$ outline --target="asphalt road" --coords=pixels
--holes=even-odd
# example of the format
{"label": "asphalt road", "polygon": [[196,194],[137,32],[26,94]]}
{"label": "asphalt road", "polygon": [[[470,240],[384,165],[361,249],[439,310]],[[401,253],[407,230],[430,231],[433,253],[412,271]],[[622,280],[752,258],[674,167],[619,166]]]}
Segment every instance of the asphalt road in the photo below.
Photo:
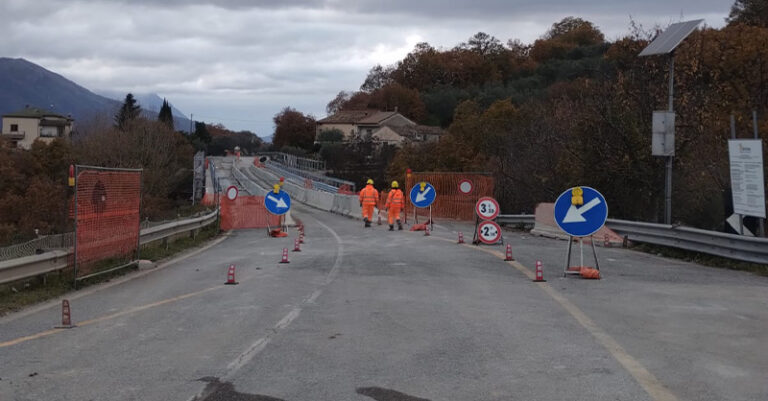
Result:
{"label": "asphalt road", "polygon": [[[598,249],[604,280],[594,281],[560,277],[566,243],[507,231],[504,238],[512,244],[517,262],[503,262],[500,247],[455,245],[456,231],[471,232],[470,226],[441,222],[430,238],[414,232],[388,232],[385,225],[364,229],[359,221],[296,206],[292,213],[306,225],[306,241],[300,253],[290,252],[291,264],[278,264],[282,247],[292,249],[293,238],[270,239],[263,230],[235,231],[209,248],[155,270],[132,275],[125,281],[70,294],[76,329],[51,330],[59,319],[59,305],[43,306],[0,319],[0,400],[375,400],[379,401],[462,400],[768,400],[768,278],[691,264],[620,249]],[[547,283],[532,283],[531,276],[536,259],[543,261]],[[236,264],[238,285],[224,286],[228,264]]]}

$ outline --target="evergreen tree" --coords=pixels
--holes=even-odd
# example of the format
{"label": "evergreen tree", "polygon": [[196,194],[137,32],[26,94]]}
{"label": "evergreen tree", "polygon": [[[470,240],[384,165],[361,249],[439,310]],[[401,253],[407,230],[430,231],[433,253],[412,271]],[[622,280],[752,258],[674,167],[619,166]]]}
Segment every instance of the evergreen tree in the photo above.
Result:
{"label": "evergreen tree", "polygon": [[209,144],[213,138],[209,132],[205,123],[195,121],[195,130],[193,136],[201,142],[205,144]]}
{"label": "evergreen tree", "polygon": [[128,93],[126,96],[123,104],[115,117],[115,124],[119,129],[124,130],[128,123],[136,119],[140,116],[141,112],[141,108],[132,94]]}
{"label": "evergreen tree", "polygon": [[736,0],[732,7],[728,18],[726,19],[729,24],[736,24],[740,23],[748,25],[763,27],[768,27],[768,3],[764,0]]}
{"label": "evergreen tree", "polygon": [[163,104],[159,112],[158,117],[158,121],[166,125],[173,131],[174,129],[174,122],[171,108],[169,104],[166,99],[163,99]]}

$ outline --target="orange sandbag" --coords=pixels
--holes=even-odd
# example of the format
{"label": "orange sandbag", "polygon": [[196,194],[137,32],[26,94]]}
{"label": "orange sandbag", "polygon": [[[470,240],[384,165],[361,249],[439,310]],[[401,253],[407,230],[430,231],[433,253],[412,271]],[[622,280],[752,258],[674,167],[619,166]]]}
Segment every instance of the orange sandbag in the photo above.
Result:
{"label": "orange sandbag", "polygon": [[580,274],[582,278],[587,279],[600,279],[600,274],[599,270],[592,268],[586,267],[582,267],[580,271]]}
{"label": "orange sandbag", "polygon": [[270,231],[269,235],[272,237],[279,237],[277,238],[287,237],[288,235],[288,233],[284,232],[280,229],[275,229],[271,231]]}
{"label": "orange sandbag", "polygon": [[424,224],[415,224],[411,226],[410,231],[425,231],[426,229],[427,223],[422,223]]}

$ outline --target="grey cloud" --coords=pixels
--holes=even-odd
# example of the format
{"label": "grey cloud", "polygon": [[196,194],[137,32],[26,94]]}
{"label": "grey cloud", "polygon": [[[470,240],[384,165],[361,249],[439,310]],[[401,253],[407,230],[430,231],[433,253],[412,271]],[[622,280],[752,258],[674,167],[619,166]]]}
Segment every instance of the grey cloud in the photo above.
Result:
{"label": "grey cloud", "polygon": [[[267,121],[283,107],[289,105],[321,116],[326,104],[339,90],[356,90],[373,64],[391,64],[402,58],[417,41],[426,41],[437,47],[452,47],[480,30],[504,40],[517,38],[530,43],[545,32],[552,23],[568,15],[579,16],[594,22],[612,39],[627,32],[630,15],[645,25],[664,24],[678,20],[682,11],[686,18],[703,15],[712,24],[722,23],[731,3],[719,0],[687,0],[672,2],[655,0],[595,1],[542,0],[538,1],[482,1],[396,0],[388,1],[360,0],[297,1],[107,0],[101,1],[89,0],[0,0],[0,55],[30,59],[89,88],[159,93],[187,112],[230,117],[232,129],[249,128],[249,123],[235,120]],[[272,123],[258,123],[261,134]]]}

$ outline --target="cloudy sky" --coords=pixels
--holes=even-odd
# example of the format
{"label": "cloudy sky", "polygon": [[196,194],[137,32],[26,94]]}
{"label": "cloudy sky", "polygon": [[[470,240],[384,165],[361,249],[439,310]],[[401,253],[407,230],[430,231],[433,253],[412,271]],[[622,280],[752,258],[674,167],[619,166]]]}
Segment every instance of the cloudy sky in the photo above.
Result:
{"label": "cloudy sky", "polygon": [[340,90],[356,90],[373,64],[392,65],[406,55],[418,41],[449,49],[481,30],[504,41],[514,38],[530,43],[543,34],[552,23],[572,14],[594,22],[611,40],[627,34],[630,18],[648,27],[703,17],[709,26],[721,27],[733,0],[390,0],[262,0],[0,0],[0,56],[24,58],[62,75],[94,91],[155,92],[198,120],[223,124],[232,129],[248,129],[262,136],[272,135],[272,117],[285,105],[324,118],[326,105]]}

